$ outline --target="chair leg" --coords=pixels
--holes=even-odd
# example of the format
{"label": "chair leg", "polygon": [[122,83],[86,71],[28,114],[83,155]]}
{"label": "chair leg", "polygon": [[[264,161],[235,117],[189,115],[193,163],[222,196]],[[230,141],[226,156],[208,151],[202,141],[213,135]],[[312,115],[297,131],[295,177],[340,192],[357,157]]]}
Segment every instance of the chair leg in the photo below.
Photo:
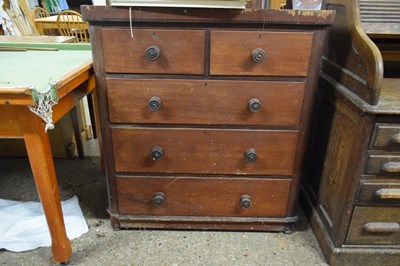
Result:
{"label": "chair leg", "polygon": [[70,112],[71,116],[72,123],[74,134],[78,152],[78,155],[79,159],[83,159],[84,157],[84,152],[82,140],[81,136],[81,132],[80,128],[79,123],[77,112],[77,106],[73,107]]}
{"label": "chair leg", "polygon": [[90,118],[91,123],[92,127],[93,138],[96,139],[97,139],[97,132],[96,123],[95,114],[94,105],[93,96],[92,94],[88,94],[87,97],[88,106]]}

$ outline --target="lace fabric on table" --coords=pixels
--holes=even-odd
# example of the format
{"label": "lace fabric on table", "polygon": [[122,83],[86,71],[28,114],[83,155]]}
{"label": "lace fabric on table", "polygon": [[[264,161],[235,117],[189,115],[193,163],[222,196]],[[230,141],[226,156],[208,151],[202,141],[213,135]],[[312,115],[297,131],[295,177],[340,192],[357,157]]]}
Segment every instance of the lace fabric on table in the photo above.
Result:
{"label": "lace fabric on table", "polygon": [[29,109],[34,113],[44,120],[46,124],[45,128],[45,132],[50,129],[54,129],[54,126],[52,117],[53,111],[52,107],[58,103],[55,83],[51,83],[46,91],[42,92],[37,91],[33,86],[32,89],[32,97],[35,103],[35,106],[29,106]]}

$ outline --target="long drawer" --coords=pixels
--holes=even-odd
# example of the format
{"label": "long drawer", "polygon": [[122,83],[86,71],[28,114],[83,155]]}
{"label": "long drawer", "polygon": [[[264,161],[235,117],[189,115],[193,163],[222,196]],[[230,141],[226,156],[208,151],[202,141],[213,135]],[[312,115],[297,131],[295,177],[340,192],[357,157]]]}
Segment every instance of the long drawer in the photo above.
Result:
{"label": "long drawer", "polygon": [[126,177],[118,176],[116,180],[118,195],[118,206],[120,214],[151,215],[163,215],[174,216],[178,215],[191,216],[251,216],[274,217],[284,217],[286,212],[291,181],[287,179],[227,178],[214,178],[206,177],[202,178],[186,177]]}
{"label": "long drawer", "polygon": [[298,131],[270,130],[207,129],[203,128],[172,128],[116,127],[111,129],[115,167],[115,172],[180,173],[221,174],[238,174],[243,175],[247,174],[266,175],[292,175],[298,135]]}
{"label": "long drawer", "polygon": [[313,33],[309,32],[303,32],[243,31],[212,31],[210,39],[210,75],[231,75],[272,76],[299,76],[303,77],[307,75],[308,67],[310,62]]}
{"label": "long drawer", "polygon": [[138,123],[161,124],[216,124],[239,125],[299,125],[304,92],[304,82],[272,82],[250,81],[180,80],[157,80],[107,79],[107,90],[110,121],[114,123]]}
{"label": "long drawer", "polygon": [[361,245],[400,245],[400,212],[398,207],[367,207],[355,206],[346,242],[346,244]]}
{"label": "long drawer", "polygon": [[104,64],[105,71],[111,73],[132,73],[177,74],[204,74],[204,61],[205,31],[201,30],[136,29],[131,31],[128,29],[102,29],[103,44]]}

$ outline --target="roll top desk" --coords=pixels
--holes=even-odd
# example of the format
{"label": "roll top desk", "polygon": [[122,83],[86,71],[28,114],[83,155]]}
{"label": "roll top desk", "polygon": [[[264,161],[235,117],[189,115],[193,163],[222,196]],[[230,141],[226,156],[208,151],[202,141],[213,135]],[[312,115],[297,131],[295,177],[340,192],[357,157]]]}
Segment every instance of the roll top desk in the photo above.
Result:
{"label": "roll top desk", "polygon": [[335,23],[329,28],[325,48],[323,53],[320,80],[312,127],[302,188],[302,200],[311,212],[311,224],[328,262],[333,265],[400,265],[400,76],[400,0],[379,1],[359,0],[325,0],[323,8],[336,11]]}

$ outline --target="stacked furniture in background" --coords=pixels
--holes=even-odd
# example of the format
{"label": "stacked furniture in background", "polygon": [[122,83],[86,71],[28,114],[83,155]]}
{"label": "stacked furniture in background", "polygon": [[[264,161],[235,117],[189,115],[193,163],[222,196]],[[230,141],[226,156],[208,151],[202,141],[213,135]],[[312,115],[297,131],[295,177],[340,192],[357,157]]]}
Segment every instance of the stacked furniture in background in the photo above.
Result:
{"label": "stacked furniture in background", "polygon": [[324,9],[336,10],[336,21],[328,31],[327,44],[324,50],[316,108],[315,109],[307,161],[307,169],[304,173],[303,198],[308,207],[312,206],[311,224],[328,262],[333,265],[400,265],[400,27],[400,0],[379,1],[359,0],[325,0]]}

